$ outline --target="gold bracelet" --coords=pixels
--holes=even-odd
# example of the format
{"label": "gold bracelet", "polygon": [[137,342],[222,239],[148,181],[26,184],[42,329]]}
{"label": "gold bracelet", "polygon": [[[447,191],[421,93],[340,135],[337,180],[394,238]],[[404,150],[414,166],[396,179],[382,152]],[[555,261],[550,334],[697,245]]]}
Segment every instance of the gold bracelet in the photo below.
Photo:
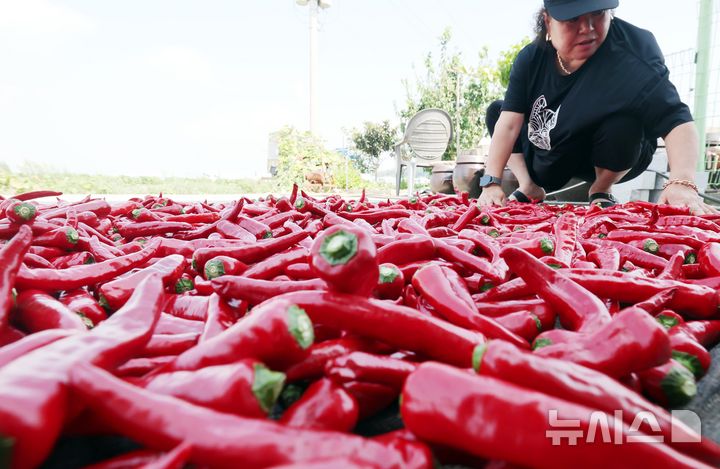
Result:
{"label": "gold bracelet", "polygon": [[688,187],[692,189],[697,193],[699,193],[699,190],[697,186],[693,181],[685,179],[669,179],[663,184],[662,189],[666,189],[670,185],[675,184],[679,184]]}

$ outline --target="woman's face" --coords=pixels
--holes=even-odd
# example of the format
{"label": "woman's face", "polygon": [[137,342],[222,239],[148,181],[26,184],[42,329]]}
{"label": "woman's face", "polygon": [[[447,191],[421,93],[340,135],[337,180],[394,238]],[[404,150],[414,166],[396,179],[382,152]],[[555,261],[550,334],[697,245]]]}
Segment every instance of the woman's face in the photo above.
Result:
{"label": "woman's face", "polygon": [[545,23],[553,45],[565,60],[585,60],[594,54],[606,38],[612,18],[610,10],[601,10],[593,12],[565,21],[557,20],[545,13]]}

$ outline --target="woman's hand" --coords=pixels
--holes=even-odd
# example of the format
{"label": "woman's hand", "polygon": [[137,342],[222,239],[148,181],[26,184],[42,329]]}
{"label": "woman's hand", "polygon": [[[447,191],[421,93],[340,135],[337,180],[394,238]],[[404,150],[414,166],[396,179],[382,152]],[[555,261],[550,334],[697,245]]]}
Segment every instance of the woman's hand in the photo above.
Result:
{"label": "woman's hand", "polygon": [[657,204],[667,204],[682,207],[689,207],[692,215],[697,215],[718,213],[718,210],[711,206],[704,203],[695,190],[687,186],[679,184],[670,184],[663,190]]}
{"label": "woman's hand", "polygon": [[482,191],[478,199],[478,205],[483,206],[504,206],[506,202],[506,198],[503,190],[501,186],[496,184],[492,184],[482,189]]}

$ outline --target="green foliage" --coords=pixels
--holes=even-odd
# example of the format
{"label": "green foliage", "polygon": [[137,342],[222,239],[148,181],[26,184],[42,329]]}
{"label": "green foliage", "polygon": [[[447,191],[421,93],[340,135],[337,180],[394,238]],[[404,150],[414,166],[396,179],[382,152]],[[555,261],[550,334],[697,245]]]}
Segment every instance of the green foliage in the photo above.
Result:
{"label": "green foliage", "polygon": [[59,191],[68,194],[131,194],[135,195],[164,193],[169,194],[230,194],[263,193],[271,192],[274,187],[270,180],[235,179],[160,177],[140,177],[79,174],[62,172],[34,165],[30,166],[24,165],[19,172],[13,172],[5,165],[0,162],[0,193],[8,196],[24,192],[43,189]]}
{"label": "green foliage", "polygon": [[[400,111],[400,115],[404,122],[420,110],[428,108],[437,108],[445,110],[452,117],[454,133],[459,131],[461,148],[475,148],[485,133],[484,117],[486,108],[492,101],[501,97],[501,90],[497,68],[489,62],[486,47],[479,52],[477,64],[472,66],[464,64],[460,52],[450,53],[449,48],[452,33],[448,27],[440,38],[440,48],[436,62],[432,52],[426,56],[423,78],[418,78],[413,87],[407,79],[403,81],[407,95],[405,108]],[[454,159],[457,153],[455,138],[453,138],[443,159]]]}
{"label": "green foliage", "polygon": [[351,134],[351,138],[355,148],[359,153],[358,157],[353,159],[363,173],[375,172],[377,179],[377,171],[379,164],[381,154],[391,150],[396,140],[397,129],[391,126],[388,120],[379,123],[365,122],[362,130],[354,129]]}
{"label": "green foliage", "polygon": [[519,42],[513,45],[507,50],[500,53],[500,57],[497,62],[497,67],[500,83],[503,89],[507,89],[509,82],[510,72],[515,59],[520,51],[532,41],[528,36]]}
{"label": "green foliage", "polygon": [[306,175],[313,173],[320,173],[326,182],[321,188],[327,190],[333,187],[345,187],[346,177],[349,188],[361,187],[363,185],[360,173],[352,164],[347,164],[347,158],[339,153],[325,149],[321,141],[309,132],[301,132],[291,127],[285,127],[277,132],[278,142],[278,162],[276,184],[276,188],[284,190],[296,183],[303,187],[310,187],[306,180]]}

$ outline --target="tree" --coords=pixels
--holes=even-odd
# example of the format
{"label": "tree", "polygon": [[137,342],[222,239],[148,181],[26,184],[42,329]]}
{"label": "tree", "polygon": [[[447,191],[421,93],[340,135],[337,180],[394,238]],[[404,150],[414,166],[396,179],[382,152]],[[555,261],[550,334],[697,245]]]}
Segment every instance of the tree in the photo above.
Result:
{"label": "tree", "polygon": [[[413,86],[409,80],[403,80],[407,96],[405,106],[399,113],[404,122],[422,109],[433,107],[445,110],[452,118],[454,132],[460,132],[460,148],[475,148],[485,134],[484,114],[489,104],[500,97],[502,92],[497,69],[488,59],[487,49],[483,48],[478,55],[478,63],[474,66],[464,65],[460,52],[450,53],[449,48],[452,35],[448,27],[440,37],[440,49],[436,63],[432,52],[428,53],[424,63],[425,70],[423,78],[417,78]],[[454,138],[450,143],[443,159],[454,159],[457,153],[456,142]]]}
{"label": "tree", "polygon": [[390,125],[389,121],[386,120],[380,123],[365,122],[363,130],[353,130],[351,137],[356,150],[360,153],[359,157],[356,161],[359,167],[362,172],[374,171],[375,181],[377,182],[379,164],[381,154],[392,149],[396,139],[396,129]]}
{"label": "tree", "polygon": [[500,53],[500,57],[497,62],[497,66],[500,83],[503,89],[507,89],[509,83],[509,79],[512,66],[520,50],[530,43],[532,41],[528,36],[519,42],[513,45],[507,50]]}
{"label": "tree", "polygon": [[301,132],[292,127],[285,127],[277,132],[278,144],[278,158],[277,179],[278,189],[284,190],[296,183],[301,186],[305,185],[307,175],[311,173],[320,173],[330,182],[329,186],[344,187],[347,174],[348,188],[362,187],[362,180],[358,171],[350,165],[346,165],[346,157],[336,152],[327,150],[319,139],[308,132]]}

